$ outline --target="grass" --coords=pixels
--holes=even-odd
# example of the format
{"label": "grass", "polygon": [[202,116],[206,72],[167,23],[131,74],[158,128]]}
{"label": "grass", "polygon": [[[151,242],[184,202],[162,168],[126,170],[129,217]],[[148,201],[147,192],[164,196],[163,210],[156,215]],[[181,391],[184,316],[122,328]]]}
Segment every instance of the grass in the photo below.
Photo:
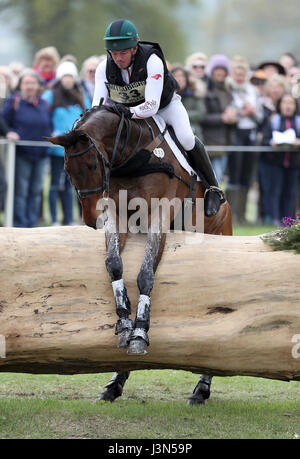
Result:
{"label": "grass", "polygon": [[[122,398],[117,399],[114,403],[93,403],[98,394],[103,391],[112,374],[73,375],[75,376],[0,373],[0,439],[45,439],[69,438],[104,439],[233,439],[292,439],[300,437],[300,384],[296,382],[285,382],[249,377],[213,377],[211,399],[203,406],[190,406],[186,403],[198,380],[198,376],[189,372],[168,370],[132,372],[126,384]],[[251,225],[247,227],[234,227],[234,235],[254,235],[272,231],[273,227]]]}
{"label": "grass", "polygon": [[123,397],[112,404],[102,403],[93,404],[93,400],[112,374],[64,376],[52,375],[37,376],[20,374],[0,374],[0,426],[1,438],[67,438],[136,439],[142,438],[157,439],[239,438],[280,438],[293,439],[300,435],[300,388],[298,383],[294,382],[289,383],[248,377],[214,378],[211,398],[205,406],[189,406],[186,402],[197,381],[197,376],[188,372],[165,370],[159,371],[149,370],[132,373],[125,387]]}

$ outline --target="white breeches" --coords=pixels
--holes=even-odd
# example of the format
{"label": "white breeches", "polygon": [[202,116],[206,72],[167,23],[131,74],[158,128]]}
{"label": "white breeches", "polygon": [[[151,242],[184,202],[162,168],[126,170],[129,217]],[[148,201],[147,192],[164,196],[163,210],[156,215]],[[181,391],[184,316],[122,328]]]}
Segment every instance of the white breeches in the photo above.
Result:
{"label": "white breeches", "polygon": [[186,151],[192,150],[195,145],[195,137],[191,127],[187,111],[186,110],[181,101],[181,97],[177,94],[174,95],[168,106],[158,111],[158,115],[160,115],[166,123],[172,126],[178,139],[180,143]]}

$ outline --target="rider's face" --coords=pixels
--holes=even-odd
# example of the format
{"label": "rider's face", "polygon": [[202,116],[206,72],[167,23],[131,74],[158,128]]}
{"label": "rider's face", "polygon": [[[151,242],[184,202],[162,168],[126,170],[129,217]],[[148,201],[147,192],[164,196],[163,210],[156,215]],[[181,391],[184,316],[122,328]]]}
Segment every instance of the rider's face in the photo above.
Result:
{"label": "rider's face", "polygon": [[132,49],[127,49],[123,50],[118,50],[112,51],[110,52],[113,59],[115,63],[120,69],[124,69],[128,68],[131,64],[133,53]]}

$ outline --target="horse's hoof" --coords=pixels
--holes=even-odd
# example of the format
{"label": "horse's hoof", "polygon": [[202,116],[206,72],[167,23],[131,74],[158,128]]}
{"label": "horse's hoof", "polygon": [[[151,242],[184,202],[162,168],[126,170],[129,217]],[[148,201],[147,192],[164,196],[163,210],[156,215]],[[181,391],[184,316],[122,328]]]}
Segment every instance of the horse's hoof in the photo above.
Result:
{"label": "horse's hoof", "polygon": [[199,395],[190,397],[188,400],[188,405],[203,405],[205,404],[205,400],[201,394]]}
{"label": "horse's hoof", "polygon": [[106,402],[107,401],[114,402],[115,398],[116,398],[112,392],[110,391],[106,391],[102,393],[94,400],[94,402],[95,404],[102,401]]}
{"label": "horse's hoof", "polygon": [[127,319],[123,318],[119,319],[116,325],[116,328],[115,333],[118,337],[118,345],[117,343],[118,348],[126,348],[128,345],[131,338],[132,333],[133,329],[133,323],[131,319]]}
{"label": "horse's hoof", "polygon": [[118,348],[127,348],[128,345],[132,334],[132,329],[126,329],[118,334],[118,339],[117,344]]}
{"label": "horse's hoof", "polygon": [[136,338],[132,340],[131,340],[128,347],[127,354],[131,355],[134,354],[144,355],[147,354],[147,343],[141,338]]}
{"label": "horse's hoof", "polygon": [[108,401],[112,403],[114,400],[122,395],[123,389],[122,385],[114,383],[109,387],[107,388],[105,392],[101,393],[94,402],[95,403],[103,401],[105,402]]}

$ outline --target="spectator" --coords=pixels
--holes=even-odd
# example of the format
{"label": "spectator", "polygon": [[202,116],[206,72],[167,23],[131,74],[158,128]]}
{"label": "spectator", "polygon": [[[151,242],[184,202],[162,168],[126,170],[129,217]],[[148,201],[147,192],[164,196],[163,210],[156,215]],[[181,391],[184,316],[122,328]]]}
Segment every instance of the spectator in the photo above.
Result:
{"label": "spectator", "polygon": [[182,98],[182,102],[186,109],[188,113],[193,131],[196,136],[203,140],[202,128],[200,124],[204,117],[205,112],[205,108],[202,90],[202,86],[199,87],[198,81],[190,75],[190,73],[181,66],[177,65],[172,68],[171,72],[178,83],[180,88],[177,92]]}
{"label": "spectator", "polygon": [[[204,142],[207,145],[231,145],[235,143],[235,127],[237,120],[237,111],[232,105],[233,100],[231,91],[229,86],[226,82],[226,79],[229,74],[230,68],[230,63],[228,59],[225,55],[215,55],[210,58],[208,69],[208,74],[210,78],[208,84],[205,100],[206,112],[202,123]],[[210,154],[212,163],[218,182],[222,181],[227,162],[227,154],[220,150],[220,152],[215,152]]]}
{"label": "spectator", "polygon": [[298,65],[295,57],[292,53],[288,52],[286,52],[281,55],[279,59],[279,63],[284,67],[285,71],[286,75],[287,74],[290,68]]}
{"label": "spectator", "polygon": [[259,100],[262,105],[263,101],[263,100],[265,96],[265,85],[268,79],[267,75],[263,70],[259,69],[254,72],[253,73],[250,79],[250,83],[254,86],[255,86],[258,92],[259,96]]}
{"label": "spectator", "polygon": [[8,67],[14,76],[17,80],[18,82],[20,77],[20,76],[22,72],[25,68],[25,66],[22,62],[16,61],[14,61],[10,63]]}
{"label": "spectator", "polygon": [[[261,153],[260,159],[259,170],[263,194],[262,193],[265,219],[265,223],[269,224],[271,223],[276,226],[280,225],[280,221],[284,216],[293,216],[297,190],[300,162],[300,153],[286,151],[284,152],[273,152]],[[297,103],[291,94],[285,93],[279,100],[277,106],[278,112],[269,121],[265,126],[263,144],[276,146],[278,143],[274,135],[275,131],[283,132],[290,129],[294,132],[295,139],[286,141],[284,143],[296,145],[300,145],[300,116],[296,115],[297,109]]]}
{"label": "spectator", "polygon": [[62,63],[67,61],[68,62],[73,62],[76,66],[77,68],[78,61],[77,63],[77,59],[74,55],[70,54],[66,54],[65,56],[64,54],[60,60],[59,64],[63,64]]}
{"label": "spectator", "polygon": [[4,102],[14,90],[16,85],[16,79],[12,73],[8,66],[0,66],[0,109]]}
{"label": "spectator", "polygon": [[272,76],[277,74],[284,75],[286,74],[285,69],[279,62],[271,61],[267,61],[262,63],[261,63],[258,68],[258,69],[262,69],[266,73],[268,78],[272,77]]}
{"label": "spectator", "polygon": [[[232,91],[233,99],[232,105],[236,108],[237,112],[236,139],[237,145],[244,146],[252,146],[256,144],[257,132],[258,124],[262,121],[263,115],[263,111],[259,101],[259,96],[257,91],[253,85],[249,82],[249,66],[245,59],[240,57],[233,58],[231,69],[231,78],[229,79]],[[246,208],[248,192],[253,183],[257,162],[257,153],[240,151],[238,152],[231,152],[228,156],[228,183],[226,191],[227,198],[231,206],[233,221],[240,224],[246,224]]]}
{"label": "spectator", "polygon": [[35,55],[33,69],[37,72],[40,77],[43,88],[49,88],[55,83],[56,75],[56,67],[58,66],[60,58],[59,54],[56,48],[52,46],[40,49]]}
{"label": "spectator", "polygon": [[[17,91],[8,98],[3,104],[2,113],[11,132],[9,135],[14,140],[29,140],[42,141],[44,136],[49,136],[52,130],[49,110],[48,106],[40,96],[40,80],[38,75],[31,69],[25,69],[22,73],[17,87]],[[43,185],[47,161],[46,147],[17,146],[16,153],[15,176],[14,219],[14,226],[21,227],[36,227],[38,219]]]}
{"label": "spectator", "polygon": [[294,85],[295,83],[299,85],[300,77],[300,66],[293,66],[288,70],[286,78],[291,87],[293,83]]}
{"label": "spectator", "polygon": [[89,108],[93,105],[92,104],[94,94],[95,84],[95,74],[97,67],[102,60],[106,59],[105,55],[101,56],[92,56],[88,58],[83,62],[80,74],[81,76],[81,81],[80,83],[83,91],[87,97],[90,101]]}
{"label": "spectator", "polygon": [[[65,61],[58,66],[57,71],[57,81],[52,89],[45,91],[42,97],[46,100],[51,108],[54,135],[58,135],[66,132],[71,129],[74,123],[80,116],[83,111],[89,106],[89,102],[80,90],[78,83],[78,73],[77,68],[73,62]],[[58,225],[57,218],[57,202],[61,191],[64,219],[63,223],[68,225],[73,223],[73,189],[69,178],[64,171],[64,151],[63,147],[50,147],[49,151],[51,163],[51,180],[49,196],[50,208],[51,216],[53,225]]]}
{"label": "spectator", "polygon": [[[286,78],[289,85],[290,91],[291,91],[294,98],[299,99],[300,95],[300,66],[294,66],[289,69]],[[298,103],[298,113],[300,116],[300,106]]]}
{"label": "spectator", "polygon": [[201,80],[206,83],[208,82],[208,77],[206,74],[206,70],[208,58],[207,57],[204,53],[199,52],[191,55],[186,59],[186,68],[190,73],[193,76],[197,79]]}
{"label": "spectator", "polygon": [[263,106],[264,114],[264,123],[275,113],[278,102],[285,92],[287,92],[289,88],[288,82],[284,76],[277,74],[279,75],[274,75],[267,80],[265,87],[265,96],[262,102]]}

